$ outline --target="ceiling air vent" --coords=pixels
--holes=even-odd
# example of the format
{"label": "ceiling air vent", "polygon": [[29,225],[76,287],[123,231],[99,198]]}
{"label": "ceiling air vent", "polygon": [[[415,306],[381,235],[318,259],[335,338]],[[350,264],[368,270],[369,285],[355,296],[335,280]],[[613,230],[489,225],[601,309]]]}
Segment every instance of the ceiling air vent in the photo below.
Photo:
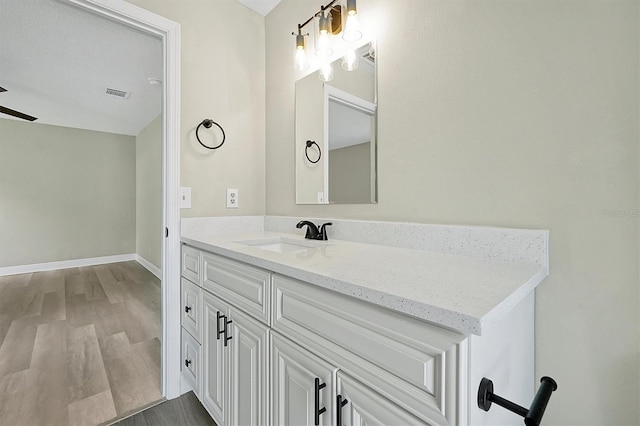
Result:
{"label": "ceiling air vent", "polygon": [[130,95],[130,92],[115,89],[107,87],[106,90],[106,94],[124,99],[128,99]]}

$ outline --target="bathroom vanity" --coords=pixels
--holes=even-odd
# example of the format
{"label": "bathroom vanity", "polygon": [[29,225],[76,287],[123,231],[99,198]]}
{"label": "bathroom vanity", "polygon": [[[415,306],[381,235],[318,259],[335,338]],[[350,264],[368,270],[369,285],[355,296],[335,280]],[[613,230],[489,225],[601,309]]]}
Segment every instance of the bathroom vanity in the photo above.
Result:
{"label": "bathroom vanity", "polygon": [[504,410],[481,411],[477,406],[476,395],[481,377],[491,378],[504,395],[527,406],[534,393],[534,288],[548,274],[546,262],[546,232],[534,235],[524,231],[525,240],[518,242],[521,247],[541,246],[536,255],[508,253],[500,258],[495,247],[469,256],[437,251],[379,245],[331,238],[327,241],[306,241],[300,234],[262,232],[209,235],[195,232],[182,238],[182,370],[186,389],[192,388],[218,425],[248,424],[301,425],[517,424],[523,420]]}

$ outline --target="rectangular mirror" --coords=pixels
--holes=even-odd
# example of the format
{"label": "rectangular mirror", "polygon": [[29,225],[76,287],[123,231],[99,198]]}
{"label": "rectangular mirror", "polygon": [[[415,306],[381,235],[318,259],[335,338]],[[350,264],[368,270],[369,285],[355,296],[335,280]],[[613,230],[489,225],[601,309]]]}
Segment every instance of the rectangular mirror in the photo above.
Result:
{"label": "rectangular mirror", "polygon": [[377,109],[376,69],[374,43],[368,43],[356,50],[359,66],[350,72],[342,68],[342,57],[332,63],[333,77],[330,81],[321,81],[319,69],[297,81],[295,87],[295,138],[296,204],[352,204],[375,203],[377,199],[376,149]]}

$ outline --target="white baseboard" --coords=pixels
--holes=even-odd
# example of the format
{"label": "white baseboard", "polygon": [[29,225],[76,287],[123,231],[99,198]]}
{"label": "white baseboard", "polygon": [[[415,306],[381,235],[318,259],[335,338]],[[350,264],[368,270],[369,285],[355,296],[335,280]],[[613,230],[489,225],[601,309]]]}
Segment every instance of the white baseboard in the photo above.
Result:
{"label": "white baseboard", "polygon": [[135,260],[149,271],[159,279],[162,280],[162,270],[153,264],[143,257],[137,254],[135,256]]}
{"label": "white baseboard", "polygon": [[137,255],[133,253],[131,254],[117,255],[80,259],[43,263],[6,267],[0,268],[0,276],[4,276],[55,270],[104,264],[130,261],[137,260]]}

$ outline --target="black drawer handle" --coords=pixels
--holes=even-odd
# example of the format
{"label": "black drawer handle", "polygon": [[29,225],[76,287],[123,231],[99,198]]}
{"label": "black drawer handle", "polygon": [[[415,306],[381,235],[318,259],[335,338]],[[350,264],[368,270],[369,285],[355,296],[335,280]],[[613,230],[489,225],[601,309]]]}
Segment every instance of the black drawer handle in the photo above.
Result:
{"label": "black drawer handle", "polygon": [[224,333],[225,333],[226,326],[225,325],[225,329],[221,329],[220,320],[226,318],[224,315],[223,316],[219,310],[217,313],[217,340],[220,340],[220,336]]}
{"label": "black drawer handle", "polygon": [[192,309],[192,307],[190,306],[185,306],[185,313],[189,313]]}
{"label": "black drawer handle", "polygon": [[343,407],[349,402],[347,399],[343,399],[341,395],[337,395],[337,426],[342,426],[342,420],[343,422],[342,415],[342,407]]}
{"label": "black drawer handle", "polygon": [[191,360],[186,359],[185,362],[185,367],[187,367],[188,368],[192,362]]}
{"label": "black drawer handle", "polygon": [[326,412],[326,407],[320,408],[320,390],[326,387],[326,383],[320,383],[320,378],[315,378],[315,426],[319,426],[320,422],[320,415]]}
{"label": "black drawer handle", "polygon": [[232,340],[232,336],[227,336],[228,330],[229,332],[228,325],[232,323],[234,321],[226,319],[226,315],[225,317],[225,321],[224,332],[224,339],[225,337],[224,344],[225,348],[227,345],[228,340]]}

